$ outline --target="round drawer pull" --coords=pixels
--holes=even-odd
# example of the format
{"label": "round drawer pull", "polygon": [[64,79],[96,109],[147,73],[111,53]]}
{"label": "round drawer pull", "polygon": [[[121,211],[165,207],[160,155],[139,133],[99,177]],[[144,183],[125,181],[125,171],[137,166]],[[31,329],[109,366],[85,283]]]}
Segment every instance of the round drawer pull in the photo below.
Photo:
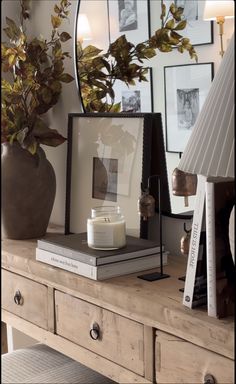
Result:
{"label": "round drawer pull", "polygon": [[93,340],[97,340],[98,339],[100,335],[100,331],[99,326],[97,323],[95,323],[92,326],[91,330],[90,328],[90,336]]}
{"label": "round drawer pull", "polygon": [[14,298],[14,302],[18,305],[23,305],[23,298],[20,291],[18,289],[15,293]]}
{"label": "round drawer pull", "polygon": [[216,384],[216,381],[213,375],[209,374],[206,374],[204,378],[204,384]]}

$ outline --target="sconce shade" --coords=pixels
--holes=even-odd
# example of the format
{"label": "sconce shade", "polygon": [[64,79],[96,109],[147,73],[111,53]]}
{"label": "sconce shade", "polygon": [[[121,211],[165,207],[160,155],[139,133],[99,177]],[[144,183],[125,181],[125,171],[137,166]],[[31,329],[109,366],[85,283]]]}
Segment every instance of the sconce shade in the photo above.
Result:
{"label": "sconce shade", "polygon": [[224,1],[216,0],[218,1],[211,0],[207,0],[205,3],[203,18],[205,20],[215,20],[220,16],[226,18],[230,18],[234,17],[234,0],[222,0]]}
{"label": "sconce shade", "polygon": [[234,33],[213,81],[203,106],[199,114],[188,142],[181,158],[178,168],[182,171],[214,178],[234,178],[234,88],[235,84],[234,71]]}
{"label": "sconce shade", "polygon": [[90,27],[87,16],[86,14],[81,13],[80,15],[79,13],[77,28],[77,40],[80,41],[90,40],[92,39],[92,35]]}

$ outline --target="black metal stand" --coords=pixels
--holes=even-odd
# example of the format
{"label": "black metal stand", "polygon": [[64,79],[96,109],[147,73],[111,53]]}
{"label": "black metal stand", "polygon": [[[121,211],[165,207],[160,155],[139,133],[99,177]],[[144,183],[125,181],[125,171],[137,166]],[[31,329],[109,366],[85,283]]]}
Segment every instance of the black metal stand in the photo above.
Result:
{"label": "black metal stand", "polygon": [[159,216],[159,223],[160,251],[160,272],[156,272],[142,275],[138,276],[138,278],[148,281],[154,281],[159,280],[170,277],[170,275],[166,274],[163,273],[163,251],[162,232],[162,219],[161,200],[161,185],[160,176],[158,175],[153,175],[148,178],[148,190],[150,190],[150,179],[154,177],[158,179],[158,196]]}

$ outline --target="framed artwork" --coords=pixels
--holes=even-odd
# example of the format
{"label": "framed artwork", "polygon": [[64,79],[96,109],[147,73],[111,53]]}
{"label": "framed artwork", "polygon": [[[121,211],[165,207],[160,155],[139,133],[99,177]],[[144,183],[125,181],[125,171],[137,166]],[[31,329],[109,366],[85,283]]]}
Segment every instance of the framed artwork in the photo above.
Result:
{"label": "framed artwork", "polygon": [[183,15],[187,21],[187,25],[185,29],[180,31],[181,35],[190,39],[191,44],[194,46],[198,45],[211,44],[213,43],[213,21],[204,21],[203,16],[205,1],[201,0],[162,0],[168,10],[171,4],[174,3],[178,7],[183,8]]}
{"label": "framed artwork", "polygon": [[149,0],[107,0],[108,9],[108,13],[109,35],[110,42],[114,42],[118,37],[124,34],[126,35],[127,40],[131,42],[135,45],[143,41],[147,40],[150,36],[150,7]]}
{"label": "framed artwork", "polygon": [[211,61],[210,63],[192,64],[164,67],[165,100],[166,139],[166,148],[167,152],[175,152],[182,153],[191,134],[195,122],[204,102],[213,79],[214,64]]}
{"label": "framed artwork", "polygon": [[[147,222],[140,218],[137,206],[138,200],[141,194],[141,183],[145,189],[148,184],[148,177],[156,170],[151,164],[159,165],[163,173],[163,193],[166,199],[167,176],[165,158],[164,140],[162,130],[161,116],[158,112],[154,114],[96,113],[73,113],[68,115],[68,141],[67,164],[66,193],[65,234],[86,232],[87,220],[91,215],[91,209],[100,206],[119,206],[125,218],[127,234],[139,237],[148,238]],[[157,187],[153,186],[155,195]],[[158,147],[153,146],[156,142]]]}
{"label": "framed artwork", "polygon": [[121,112],[132,112],[136,113],[145,112],[143,113],[149,112],[153,112],[153,95],[152,88],[153,90],[152,83],[152,68],[149,68],[146,77],[148,81],[138,82],[137,80],[135,85],[127,86],[124,82],[117,80],[114,84],[113,88],[115,93],[115,103],[120,102],[121,104]]}

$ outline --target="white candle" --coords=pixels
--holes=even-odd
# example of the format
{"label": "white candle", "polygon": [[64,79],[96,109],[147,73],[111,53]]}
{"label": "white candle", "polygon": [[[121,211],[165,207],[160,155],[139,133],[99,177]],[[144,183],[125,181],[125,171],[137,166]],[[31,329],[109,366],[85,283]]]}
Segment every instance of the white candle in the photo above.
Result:
{"label": "white candle", "polygon": [[87,220],[87,236],[88,246],[95,249],[117,249],[126,246],[126,228],[125,221],[122,215],[107,211],[107,212],[102,215],[97,217],[93,217]]}

